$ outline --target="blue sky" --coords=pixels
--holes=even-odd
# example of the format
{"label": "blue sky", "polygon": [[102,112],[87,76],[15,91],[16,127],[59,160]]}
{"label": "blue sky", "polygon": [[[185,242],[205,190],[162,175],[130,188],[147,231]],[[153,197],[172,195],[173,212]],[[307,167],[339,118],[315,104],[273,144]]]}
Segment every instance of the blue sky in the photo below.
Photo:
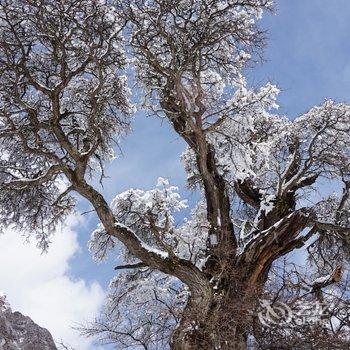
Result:
{"label": "blue sky", "polygon": [[[280,113],[292,118],[306,111],[311,107],[322,102],[324,98],[332,98],[339,101],[350,101],[350,0],[279,0],[274,15],[267,14],[260,23],[268,32],[269,41],[264,56],[266,61],[247,73],[250,81],[256,87],[270,80],[279,86],[282,91],[279,99]],[[166,177],[180,187],[181,191],[192,203],[197,196],[188,192],[185,187],[185,175],[179,157],[184,148],[184,144],[169,127],[166,122],[153,117],[147,117],[140,111],[136,116],[132,133],[122,141],[123,155],[107,166],[107,175],[111,178],[104,180],[104,187],[100,189],[109,201],[118,193],[129,188],[153,188],[158,176]],[[112,257],[108,262],[98,265],[93,262],[86,246],[91,232],[96,226],[98,221],[92,212],[69,224],[69,230],[75,233],[62,243],[59,249],[65,249],[64,244],[80,246],[64,257],[67,266],[58,278],[69,276],[70,282],[66,288],[75,288],[79,299],[79,287],[85,293],[82,302],[89,299],[90,295],[102,300],[101,294],[106,288],[110,279],[114,274],[113,268],[117,260],[117,256]],[[20,309],[25,303],[20,302],[12,295],[13,304]],[[88,204],[82,201],[79,205],[79,209],[84,210],[88,209]],[[98,349],[92,345],[86,345],[85,349]],[[4,262],[8,264],[12,261],[10,258]],[[94,282],[98,282],[102,288],[98,287]],[[95,309],[102,303],[99,301],[96,305]],[[0,236],[0,245],[4,242]],[[3,277],[0,270],[0,282]],[[16,253],[9,251],[9,255]],[[76,349],[83,349],[82,345]]]}
{"label": "blue sky", "polygon": [[[279,0],[275,14],[266,14],[261,22],[262,26],[268,31],[268,45],[264,54],[265,61],[248,72],[249,79],[254,86],[258,86],[270,80],[282,89],[279,99],[280,111],[291,119],[306,111],[311,107],[322,102],[324,98],[332,98],[339,101],[350,101],[350,0],[344,0]],[[132,133],[122,142],[123,156],[108,166],[109,179],[105,180],[103,192],[108,199],[112,199],[114,195],[129,188],[153,188],[158,176],[168,177],[172,183],[178,185],[183,193],[191,200],[196,197],[185,189],[185,175],[179,157],[185,145],[170,128],[166,122],[154,117],[147,117],[141,112],[136,116]],[[97,266],[92,262],[89,254],[85,248],[90,230],[94,228],[98,221],[90,214],[89,225],[80,230],[80,240],[83,250],[72,263],[72,275],[90,280],[97,280],[105,286],[113,274],[114,259],[104,264]]]}

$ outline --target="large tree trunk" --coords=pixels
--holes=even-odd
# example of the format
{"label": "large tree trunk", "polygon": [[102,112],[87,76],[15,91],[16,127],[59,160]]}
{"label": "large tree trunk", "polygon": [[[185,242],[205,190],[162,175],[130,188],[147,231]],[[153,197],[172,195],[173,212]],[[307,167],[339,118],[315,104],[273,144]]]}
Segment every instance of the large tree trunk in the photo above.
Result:
{"label": "large tree trunk", "polygon": [[183,313],[182,318],[180,323],[174,332],[172,339],[171,349],[176,350],[205,350],[209,349],[232,350],[247,350],[248,332],[253,320],[253,310],[255,309],[257,297],[257,288],[250,286],[245,282],[230,279],[230,283],[214,288],[214,292],[210,302],[210,306],[206,307],[200,303],[196,304],[190,299]]}
{"label": "large tree trunk", "polygon": [[238,315],[229,311],[235,305],[223,303],[218,310],[217,305],[213,306],[215,312],[208,316],[199,323],[197,314],[186,314],[173,334],[172,344],[171,349],[176,350],[203,350],[210,349],[231,350],[235,349],[240,350],[247,350],[247,327],[250,322],[250,317],[248,309],[245,313],[241,312]]}

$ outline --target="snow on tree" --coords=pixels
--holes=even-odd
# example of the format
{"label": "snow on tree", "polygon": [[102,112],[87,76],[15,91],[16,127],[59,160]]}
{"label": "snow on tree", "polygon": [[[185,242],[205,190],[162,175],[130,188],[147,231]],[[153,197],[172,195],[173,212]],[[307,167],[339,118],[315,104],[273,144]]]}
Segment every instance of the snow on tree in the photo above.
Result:
{"label": "snow on tree", "polygon": [[[348,339],[348,318],[339,316],[348,304],[346,283],[341,283],[341,270],[349,261],[350,105],[328,100],[292,121],[278,114],[278,88],[269,83],[257,89],[250,88],[243,73],[259,54],[264,43],[264,33],[256,26],[263,13],[272,9],[272,0],[180,0],[86,1],[18,0],[0,2],[0,148],[0,213],[3,226],[13,225],[37,235],[40,248],[47,249],[53,227],[75,207],[73,192],[79,194],[91,203],[101,222],[92,235],[89,247],[96,261],[118,253],[125,264],[117,266],[104,316],[84,331],[87,335],[99,333],[103,342],[114,342],[119,349],[245,349],[249,346],[268,349],[285,336],[299,348],[317,347],[317,336],[328,334],[322,340],[324,348],[334,343],[345,349]],[[103,180],[105,162],[113,157],[113,146],[129,129],[133,110],[126,75],[131,69],[143,94],[142,104],[152,113],[166,119],[187,145],[182,157],[190,186],[203,195],[188,218],[179,223],[174,215],[188,206],[166,179],[159,178],[155,188],[147,191],[132,189],[117,195],[110,205],[88,181],[99,173]],[[315,325],[309,335],[305,328],[267,330],[257,321],[258,299],[263,296],[293,304],[303,299],[327,300],[334,305],[329,325],[322,328]],[[283,265],[283,279],[276,277],[285,256],[300,248],[309,253],[314,278],[310,279],[302,270]],[[330,180],[340,191],[325,198],[318,197],[322,179]]]}
{"label": "snow on tree", "polygon": [[113,155],[112,142],[130,121],[126,115],[132,110],[128,100],[129,93],[124,76],[116,73],[125,66],[125,56],[120,44],[122,40],[120,33],[122,27],[111,8],[93,1],[56,2],[52,1],[2,1],[0,22],[1,34],[0,68],[1,148],[1,223],[5,226],[13,223],[19,228],[28,227],[37,233],[41,247],[46,247],[49,233],[57,222],[73,208],[74,202],[70,194],[73,189],[70,183],[79,167],[80,176],[89,176],[103,166],[102,162]]}

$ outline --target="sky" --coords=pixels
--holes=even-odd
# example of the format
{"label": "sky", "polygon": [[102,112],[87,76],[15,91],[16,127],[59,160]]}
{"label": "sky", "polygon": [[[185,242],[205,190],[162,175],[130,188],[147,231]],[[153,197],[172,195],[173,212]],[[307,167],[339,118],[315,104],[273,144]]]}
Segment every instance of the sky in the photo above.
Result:
{"label": "sky", "polygon": [[[0,289],[6,293],[13,309],[30,316],[34,321],[50,330],[56,340],[61,340],[78,350],[94,350],[107,349],[81,337],[72,327],[93,319],[103,304],[109,281],[114,274],[113,268],[118,261],[117,255],[113,256],[105,263],[97,265],[91,258],[87,245],[90,234],[98,222],[93,213],[82,215],[78,213],[71,216],[63,227],[58,228],[52,239],[52,245],[47,254],[41,254],[35,246],[35,240],[23,245],[23,239],[19,233],[9,230],[0,237]],[[266,30],[269,39],[265,54],[265,61],[247,73],[252,85],[258,86],[270,81],[278,85],[281,90],[279,101],[280,113],[293,118],[305,112],[313,106],[322,103],[325,97],[341,101],[350,101],[350,0],[279,0],[274,15],[266,14],[261,23]],[[108,178],[100,189],[109,201],[117,194],[129,188],[153,188],[159,176],[169,178],[172,184],[179,186],[182,194],[192,203],[197,197],[186,190],[185,176],[179,157],[184,148],[184,144],[169,127],[166,122],[154,117],[146,117],[144,112],[138,112],[135,118],[133,131],[122,143],[123,155],[107,166]],[[89,209],[88,203],[80,202],[78,208],[81,212]]]}

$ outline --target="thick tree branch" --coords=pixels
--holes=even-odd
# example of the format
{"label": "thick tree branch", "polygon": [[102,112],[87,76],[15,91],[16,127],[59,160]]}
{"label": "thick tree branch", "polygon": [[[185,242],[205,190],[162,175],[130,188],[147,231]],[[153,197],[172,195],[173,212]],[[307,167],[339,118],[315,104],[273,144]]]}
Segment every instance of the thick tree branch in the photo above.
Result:
{"label": "thick tree branch", "polygon": [[132,269],[135,269],[148,267],[148,265],[142,262],[138,262],[140,263],[131,264],[121,265],[114,267],[114,270]]}

